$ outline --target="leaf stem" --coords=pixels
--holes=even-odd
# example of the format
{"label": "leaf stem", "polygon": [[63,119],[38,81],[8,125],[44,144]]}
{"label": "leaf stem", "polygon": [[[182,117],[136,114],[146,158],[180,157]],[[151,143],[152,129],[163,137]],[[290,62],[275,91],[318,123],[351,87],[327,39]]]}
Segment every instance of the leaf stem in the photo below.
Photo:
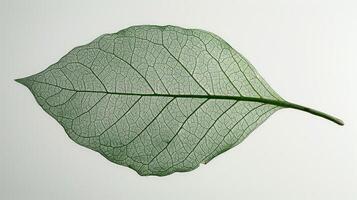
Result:
{"label": "leaf stem", "polygon": [[282,102],[282,104],[280,106],[287,108],[291,108],[299,110],[310,113],[311,114],[322,117],[335,123],[342,126],[344,125],[344,123],[341,119],[314,109],[300,105],[289,102]]}

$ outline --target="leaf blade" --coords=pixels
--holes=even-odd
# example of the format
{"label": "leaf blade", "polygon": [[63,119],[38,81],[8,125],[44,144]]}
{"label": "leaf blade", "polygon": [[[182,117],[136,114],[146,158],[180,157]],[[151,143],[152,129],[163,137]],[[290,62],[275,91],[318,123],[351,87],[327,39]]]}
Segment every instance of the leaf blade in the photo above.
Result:
{"label": "leaf blade", "polygon": [[[155,175],[162,176],[181,171],[190,171],[198,167],[200,163],[206,163],[214,157],[238,144],[277,110],[288,107],[303,110],[333,120],[331,116],[324,115],[314,110],[285,101],[270,87],[249,62],[222,39],[211,33],[196,29],[187,29],[171,26],[156,26],[144,25],[131,27],[113,34],[106,34],[85,45],[75,48],[53,65],[38,74],[17,81],[29,88],[42,108],[62,125],[71,139],[77,143],[100,153],[109,160],[118,164],[130,167],[142,175]],[[336,123],[343,123],[336,119]]]}

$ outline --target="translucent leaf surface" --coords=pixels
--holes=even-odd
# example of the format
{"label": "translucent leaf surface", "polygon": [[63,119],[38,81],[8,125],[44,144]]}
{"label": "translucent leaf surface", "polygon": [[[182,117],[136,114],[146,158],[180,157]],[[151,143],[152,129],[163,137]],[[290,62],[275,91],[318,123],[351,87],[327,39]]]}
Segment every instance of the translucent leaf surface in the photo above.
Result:
{"label": "translucent leaf surface", "polygon": [[60,123],[73,141],[100,153],[112,162],[132,168],[141,175],[166,175],[176,172],[190,171],[198,167],[200,163],[206,163],[219,154],[237,145],[272,114],[281,108],[293,108],[303,110],[341,124],[342,121],[321,112],[285,101],[265,82],[250,63],[221,38],[209,32],[195,29],[188,29],[172,26],[156,26],[145,25],[131,27],[112,34],[105,34],[86,45],[75,48],[57,62],[38,74],[17,80],[29,88],[42,108]]}

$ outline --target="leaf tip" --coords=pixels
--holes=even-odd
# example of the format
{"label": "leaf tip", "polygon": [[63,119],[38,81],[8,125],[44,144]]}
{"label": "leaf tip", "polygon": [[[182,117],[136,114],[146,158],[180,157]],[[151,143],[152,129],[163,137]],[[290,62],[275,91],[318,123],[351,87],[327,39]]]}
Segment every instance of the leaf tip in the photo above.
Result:
{"label": "leaf tip", "polygon": [[25,86],[27,86],[27,79],[25,78],[21,78],[13,80],[16,81],[16,82],[21,84]]}
{"label": "leaf tip", "polygon": [[24,80],[23,79],[25,78],[17,78],[19,79],[14,79],[14,81],[19,82],[17,83],[23,84]]}

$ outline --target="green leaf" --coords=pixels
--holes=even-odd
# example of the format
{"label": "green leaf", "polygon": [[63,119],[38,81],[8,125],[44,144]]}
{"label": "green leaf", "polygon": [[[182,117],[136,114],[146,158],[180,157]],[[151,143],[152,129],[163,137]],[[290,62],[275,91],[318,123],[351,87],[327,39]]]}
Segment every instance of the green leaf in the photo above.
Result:
{"label": "green leaf", "polygon": [[315,110],[285,101],[269,86],[248,61],[221,38],[209,32],[196,29],[188,29],[172,26],[158,26],[144,25],[130,27],[116,33],[102,35],[89,44],[75,48],[57,62],[38,74],[16,80],[29,88],[42,108],[61,124],[70,138],[77,143],[98,152],[112,162],[132,168],[141,175],[153,175],[162,176],[177,172],[190,171],[198,167],[200,163],[206,163],[216,156],[240,143],[256,128],[276,111],[282,108],[292,108],[302,110],[325,118],[343,126],[341,120]]}

